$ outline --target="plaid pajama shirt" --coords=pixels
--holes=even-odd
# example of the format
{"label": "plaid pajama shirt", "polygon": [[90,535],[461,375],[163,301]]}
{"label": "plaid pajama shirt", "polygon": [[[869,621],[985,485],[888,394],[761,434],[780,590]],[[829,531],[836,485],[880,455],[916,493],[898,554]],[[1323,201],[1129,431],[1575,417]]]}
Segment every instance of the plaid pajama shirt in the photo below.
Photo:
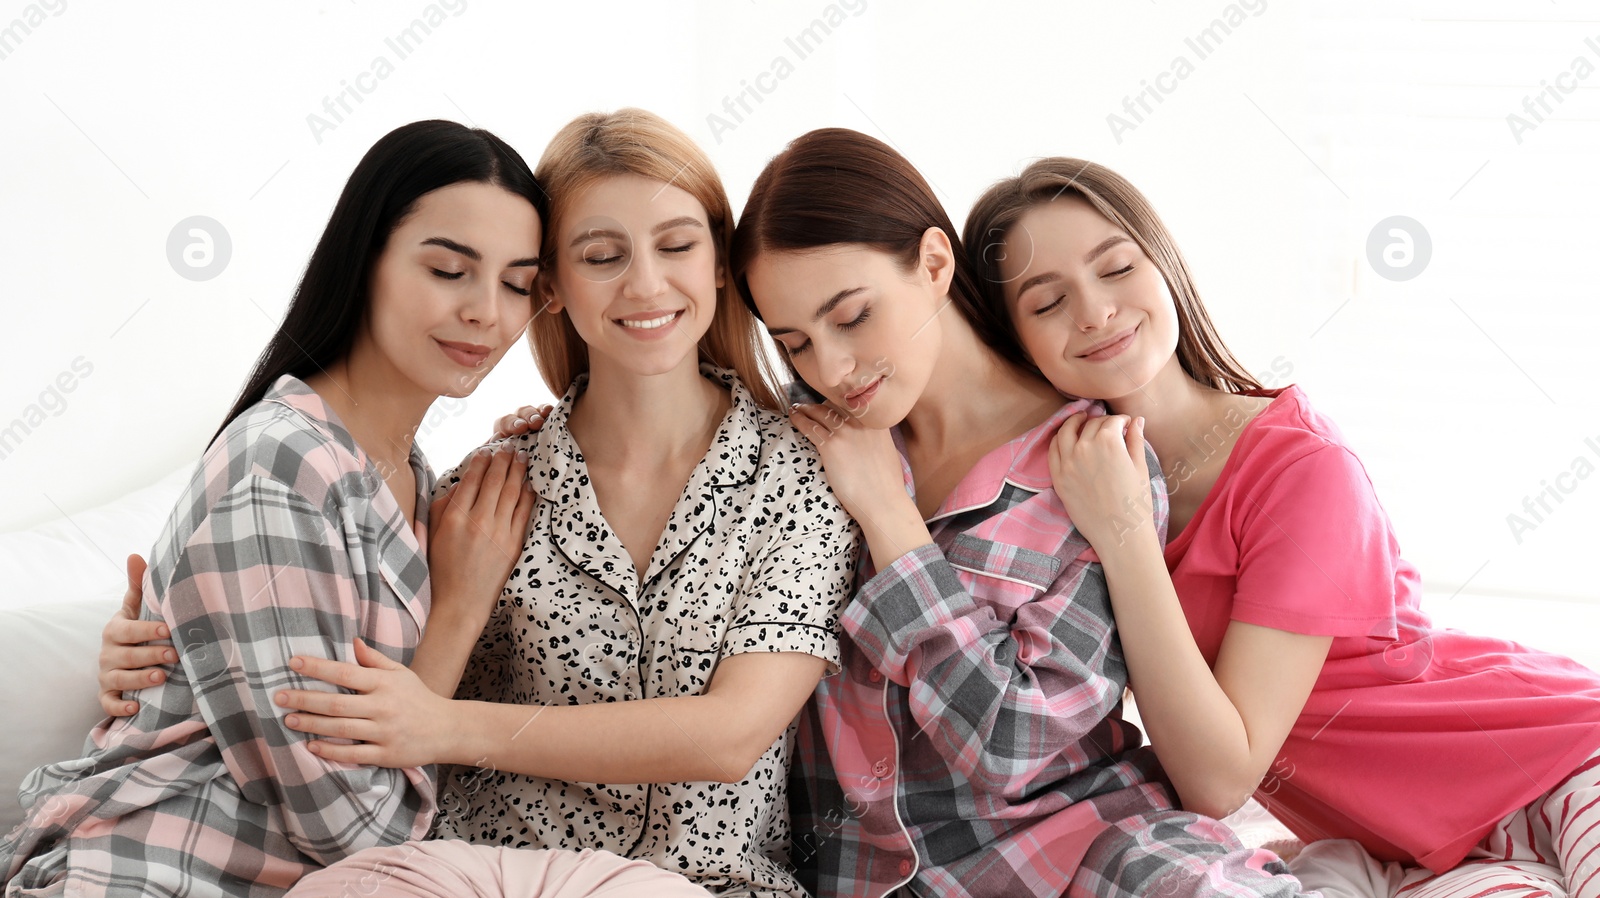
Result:
{"label": "plaid pajama shirt", "polygon": [[433,477],[418,449],[412,448],[418,523],[413,531],[374,467],[325,403],[306,384],[286,374],[256,404],[231,422],[209,450],[154,548],[145,583],[145,618],[167,622],[180,660],[164,684],[142,689],[136,716],[102,721],[90,734],[83,758],[38,768],[22,785],[25,821],[0,843],[5,895],[279,896],[306,873],[364,848],[422,836],[435,813],[435,782],[432,768],[398,770],[330,763],[308,752],[308,737],[286,728],[271,695],[284,688],[333,690],[288,669],[289,657],[301,653],[351,661],[355,636],[402,664],[411,661],[429,606],[425,518]]}
{"label": "plaid pajama shirt", "polygon": [[[1102,405],[1076,400],[1039,426],[985,456],[955,489],[929,523],[934,542],[912,550],[869,579],[845,610],[842,671],[825,679],[802,719],[796,773],[805,783],[791,790],[795,828],[793,858],[812,893],[825,896],[881,896],[907,890],[925,896],[1058,896],[1066,894],[1293,894],[1298,890],[1275,855],[1246,851],[1222,824],[1175,810],[1175,798],[1139,730],[1119,716],[1127,676],[1103,574],[1091,547],[1071,525],[1050,481],[1048,446],[1065,418],[1081,409],[1102,415]],[[1164,535],[1168,503],[1158,464],[1147,448],[1155,524]]]}

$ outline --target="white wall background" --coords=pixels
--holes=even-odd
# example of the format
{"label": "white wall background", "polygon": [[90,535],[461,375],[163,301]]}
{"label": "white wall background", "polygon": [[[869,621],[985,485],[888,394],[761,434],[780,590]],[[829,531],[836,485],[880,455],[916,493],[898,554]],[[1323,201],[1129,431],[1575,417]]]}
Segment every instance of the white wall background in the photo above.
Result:
{"label": "white wall background", "polygon": [[[664,115],[701,141],[720,167],[737,208],[762,163],[805,129],[840,124],[883,137],[905,152],[937,187],[957,221],[987,183],[1044,154],[1083,155],[1123,171],[1151,197],[1179,238],[1221,331],[1253,371],[1285,365],[1361,452],[1407,550],[1433,592],[1499,595],[1496,613],[1516,617],[1518,598],[1555,597],[1600,607],[1590,571],[1600,491],[1600,407],[1594,392],[1596,197],[1600,195],[1600,4],[1569,2],[1157,2],[728,2],[516,4],[491,0],[250,4],[0,0],[0,269],[5,317],[0,432],[0,529],[15,529],[82,510],[152,481],[197,457],[277,321],[344,179],[373,140],[405,121],[440,116],[492,129],[535,162],[550,134],[577,112],[636,104]],[[469,400],[438,404],[421,439],[437,470],[455,463],[505,410],[549,397],[527,357],[514,352]],[[232,241],[229,262],[211,280],[191,281],[168,259],[168,236],[179,222],[199,214],[218,221]],[[1395,214],[1415,220],[1432,241],[1427,265],[1407,281],[1369,260],[1369,234]],[[443,19],[402,57],[390,41],[432,12]],[[802,58],[790,41],[830,14],[841,21]],[[1199,52],[1203,32],[1232,13],[1235,25]],[[324,106],[343,92],[350,109],[335,119]],[[333,125],[314,134],[313,113]]]}

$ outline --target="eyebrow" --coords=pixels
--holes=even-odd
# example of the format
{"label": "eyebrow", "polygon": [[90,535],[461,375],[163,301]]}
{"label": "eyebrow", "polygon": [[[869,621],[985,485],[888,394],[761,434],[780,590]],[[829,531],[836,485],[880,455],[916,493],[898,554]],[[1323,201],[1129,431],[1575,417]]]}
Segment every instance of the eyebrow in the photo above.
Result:
{"label": "eyebrow", "polygon": [[[1118,234],[1107,238],[1089,250],[1084,257],[1084,265],[1091,264],[1102,255],[1113,247],[1125,242],[1133,242],[1126,236]],[[1026,280],[1020,285],[1017,293],[1019,297],[1035,287],[1060,280],[1062,276],[1057,272],[1051,271],[1042,273]]]}
{"label": "eyebrow", "polygon": [[[628,240],[627,235],[616,230],[600,228],[591,228],[582,232],[570,242],[569,247],[575,247],[587,241],[598,237],[619,240]],[[680,216],[680,217],[659,223],[651,229],[651,235],[658,235],[663,232],[678,227],[705,227],[704,223],[692,216]]]}
{"label": "eyebrow", "polygon": [[[482,254],[473,248],[459,243],[448,238],[435,236],[421,241],[421,245],[430,245],[439,246],[462,255],[476,262],[482,262]],[[530,257],[512,261],[505,267],[538,267],[540,263],[537,257]]]}
{"label": "eyebrow", "polygon": [[[866,290],[865,286],[858,286],[853,288],[847,288],[836,293],[818,308],[811,318],[813,322],[819,321],[833,310],[846,299]],[[768,328],[769,335],[776,336],[797,332],[795,328]]]}

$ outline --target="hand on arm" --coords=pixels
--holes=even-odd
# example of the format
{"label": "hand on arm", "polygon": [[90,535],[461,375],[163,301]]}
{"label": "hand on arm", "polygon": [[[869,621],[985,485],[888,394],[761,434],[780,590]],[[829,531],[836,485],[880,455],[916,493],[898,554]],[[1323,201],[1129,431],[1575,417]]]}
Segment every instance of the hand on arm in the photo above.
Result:
{"label": "hand on arm", "polygon": [[1219,818],[1233,812],[1248,799],[1272,764],[1306,702],[1331,645],[1331,637],[1305,635],[1238,622],[1229,624],[1214,669],[1208,667],[1191,633],[1168,572],[1154,524],[1142,421],[1112,414],[1092,419],[1074,415],[1065,423],[1052,444],[1051,469],[1055,488],[1073,521],[1095,549],[1104,569],[1132,687],[1151,743],[1187,810]]}
{"label": "hand on arm", "polygon": [[446,700],[432,694],[410,671],[358,645],[359,666],[306,657],[294,659],[300,671],[354,691],[354,695],[289,690],[281,694],[279,705],[303,712],[290,715],[289,726],[302,732],[360,740],[361,744],[314,743],[316,753],[330,760],[386,766],[445,763],[479,766],[572,782],[739,782],[789,725],[814,690],[826,664],[821,658],[800,653],[749,652],[722,659],[704,695],[567,706],[535,706]]}

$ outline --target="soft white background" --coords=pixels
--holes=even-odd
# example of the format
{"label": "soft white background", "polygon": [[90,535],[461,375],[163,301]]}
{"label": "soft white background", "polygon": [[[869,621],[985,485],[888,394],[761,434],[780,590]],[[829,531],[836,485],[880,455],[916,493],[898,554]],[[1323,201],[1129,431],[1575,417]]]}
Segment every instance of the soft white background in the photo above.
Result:
{"label": "soft white background", "polygon": [[[1223,334],[1253,372],[1284,364],[1361,453],[1411,560],[1444,603],[1492,594],[1494,620],[1516,621],[1535,608],[1553,632],[1600,607],[1591,569],[1600,478],[1560,480],[1573,491],[1518,542],[1506,519],[1583,457],[1600,467],[1600,407],[1594,395],[1596,197],[1600,195],[1600,4],[1568,2],[1256,3],[1203,60],[1188,43],[1231,5],[1223,2],[840,2],[843,21],[803,60],[787,42],[829,11],[827,2],[525,3],[461,0],[404,60],[387,43],[429,7],[422,1],[255,4],[64,1],[28,34],[13,31],[0,62],[0,252],[5,316],[0,430],[25,413],[77,359],[93,368],[0,463],[0,530],[70,515],[153,481],[198,456],[278,320],[345,177],[375,139],[404,121],[441,116],[495,130],[535,163],[548,137],[575,113],[636,104],[666,116],[700,141],[720,167],[737,208],[764,161],[804,130],[842,124],[889,140],[924,171],[958,222],[984,186],[1040,155],[1074,154],[1112,165],[1142,187],[1176,233]],[[484,437],[495,415],[550,396],[524,353],[514,351],[467,402],[441,401],[424,427],[423,446],[441,471]],[[198,283],[179,276],[167,259],[168,232],[193,214],[218,219],[232,237],[232,259],[218,278]],[[1392,214],[1416,218],[1432,237],[1432,259],[1419,277],[1401,283],[1378,277],[1366,251],[1372,227]],[[1107,118],[1184,56],[1193,68],[1135,128],[1114,135]],[[318,140],[307,120],[383,56],[394,70]],[[1517,140],[1506,117],[1556,83],[1574,89]],[[773,88],[733,127],[715,134],[709,114],[726,115],[724,100],[758,84]],[[787,79],[758,79],[782,55],[794,66]],[[31,6],[5,0],[0,28]]]}

